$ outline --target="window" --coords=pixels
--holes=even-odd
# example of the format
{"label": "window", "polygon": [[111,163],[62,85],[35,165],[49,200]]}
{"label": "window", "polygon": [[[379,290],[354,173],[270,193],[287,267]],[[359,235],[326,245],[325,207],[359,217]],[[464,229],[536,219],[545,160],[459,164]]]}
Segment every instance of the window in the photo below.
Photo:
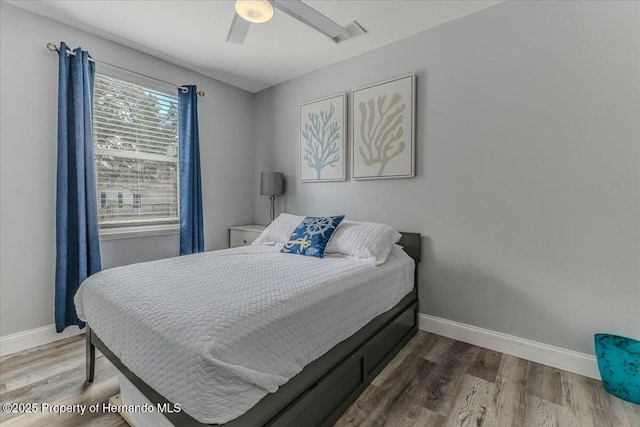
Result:
{"label": "window", "polygon": [[133,208],[136,209],[140,209],[141,207],[141,193],[139,192],[134,192],[133,195]]}
{"label": "window", "polygon": [[96,73],[94,82],[93,123],[97,190],[100,195],[99,222],[101,227],[175,223],[179,222],[178,191],[178,106],[176,97],[131,83]]}

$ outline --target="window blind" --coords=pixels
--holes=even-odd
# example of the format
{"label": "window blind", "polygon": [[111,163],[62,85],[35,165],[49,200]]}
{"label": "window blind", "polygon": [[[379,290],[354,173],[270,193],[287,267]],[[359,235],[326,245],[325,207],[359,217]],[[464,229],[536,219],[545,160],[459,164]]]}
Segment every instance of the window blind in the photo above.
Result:
{"label": "window blind", "polygon": [[178,108],[176,97],[125,81],[97,74],[94,81],[93,125],[99,221],[102,227],[179,222],[178,179]]}

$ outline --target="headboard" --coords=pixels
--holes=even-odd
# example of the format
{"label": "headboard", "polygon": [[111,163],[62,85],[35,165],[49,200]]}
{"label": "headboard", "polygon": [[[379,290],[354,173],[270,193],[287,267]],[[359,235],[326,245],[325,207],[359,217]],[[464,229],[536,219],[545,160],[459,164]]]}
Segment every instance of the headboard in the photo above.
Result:
{"label": "headboard", "polygon": [[402,236],[398,244],[403,247],[404,251],[413,258],[416,264],[420,262],[421,256],[421,233],[413,233],[401,232]]}

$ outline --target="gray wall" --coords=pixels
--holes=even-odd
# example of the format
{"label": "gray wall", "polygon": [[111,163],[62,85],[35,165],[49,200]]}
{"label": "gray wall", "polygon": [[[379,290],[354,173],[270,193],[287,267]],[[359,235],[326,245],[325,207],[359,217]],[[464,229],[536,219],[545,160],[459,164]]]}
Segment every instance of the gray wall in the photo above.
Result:
{"label": "gray wall", "polygon": [[[73,48],[81,46],[99,59],[180,84],[193,83],[206,92],[206,97],[199,99],[201,158],[204,204],[206,249],[211,250],[227,247],[227,225],[252,222],[254,207],[254,166],[253,129],[245,124],[252,123],[254,111],[252,94],[87,33],[1,2],[1,123],[1,205],[0,336],[52,324],[55,262],[55,202],[57,103],[57,57],[45,49],[45,43],[65,41]],[[178,255],[179,242],[177,233],[161,236],[102,241],[103,268]]]}
{"label": "gray wall", "polygon": [[[308,215],[346,213],[349,218],[390,223],[401,230],[421,232],[424,236],[425,261],[420,266],[421,312],[582,352],[592,353],[592,333],[606,331],[640,338],[640,84],[640,2],[507,2],[258,93],[256,101],[256,170],[277,170],[286,174],[287,194],[279,200],[279,210]],[[417,177],[413,179],[303,184],[298,182],[298,129],[299,103],[408,73],[417,74]],[[265,221],[268,214],[268,198],[256,195],[255,220]]]}

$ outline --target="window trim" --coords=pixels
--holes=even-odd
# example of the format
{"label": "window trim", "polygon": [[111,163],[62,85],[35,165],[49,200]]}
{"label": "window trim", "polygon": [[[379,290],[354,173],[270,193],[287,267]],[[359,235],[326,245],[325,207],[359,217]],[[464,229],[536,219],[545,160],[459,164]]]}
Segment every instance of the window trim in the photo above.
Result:
{"label": "window trim", "polygon": [[180,225],[178,221],[173,223],[157,224],[139,225],[139,224],[127,226],[101,227],[99,230],[100,240],[102,241],[126,239],[130,238],[149,237],[175,234],[179,234],[180,230]]}

